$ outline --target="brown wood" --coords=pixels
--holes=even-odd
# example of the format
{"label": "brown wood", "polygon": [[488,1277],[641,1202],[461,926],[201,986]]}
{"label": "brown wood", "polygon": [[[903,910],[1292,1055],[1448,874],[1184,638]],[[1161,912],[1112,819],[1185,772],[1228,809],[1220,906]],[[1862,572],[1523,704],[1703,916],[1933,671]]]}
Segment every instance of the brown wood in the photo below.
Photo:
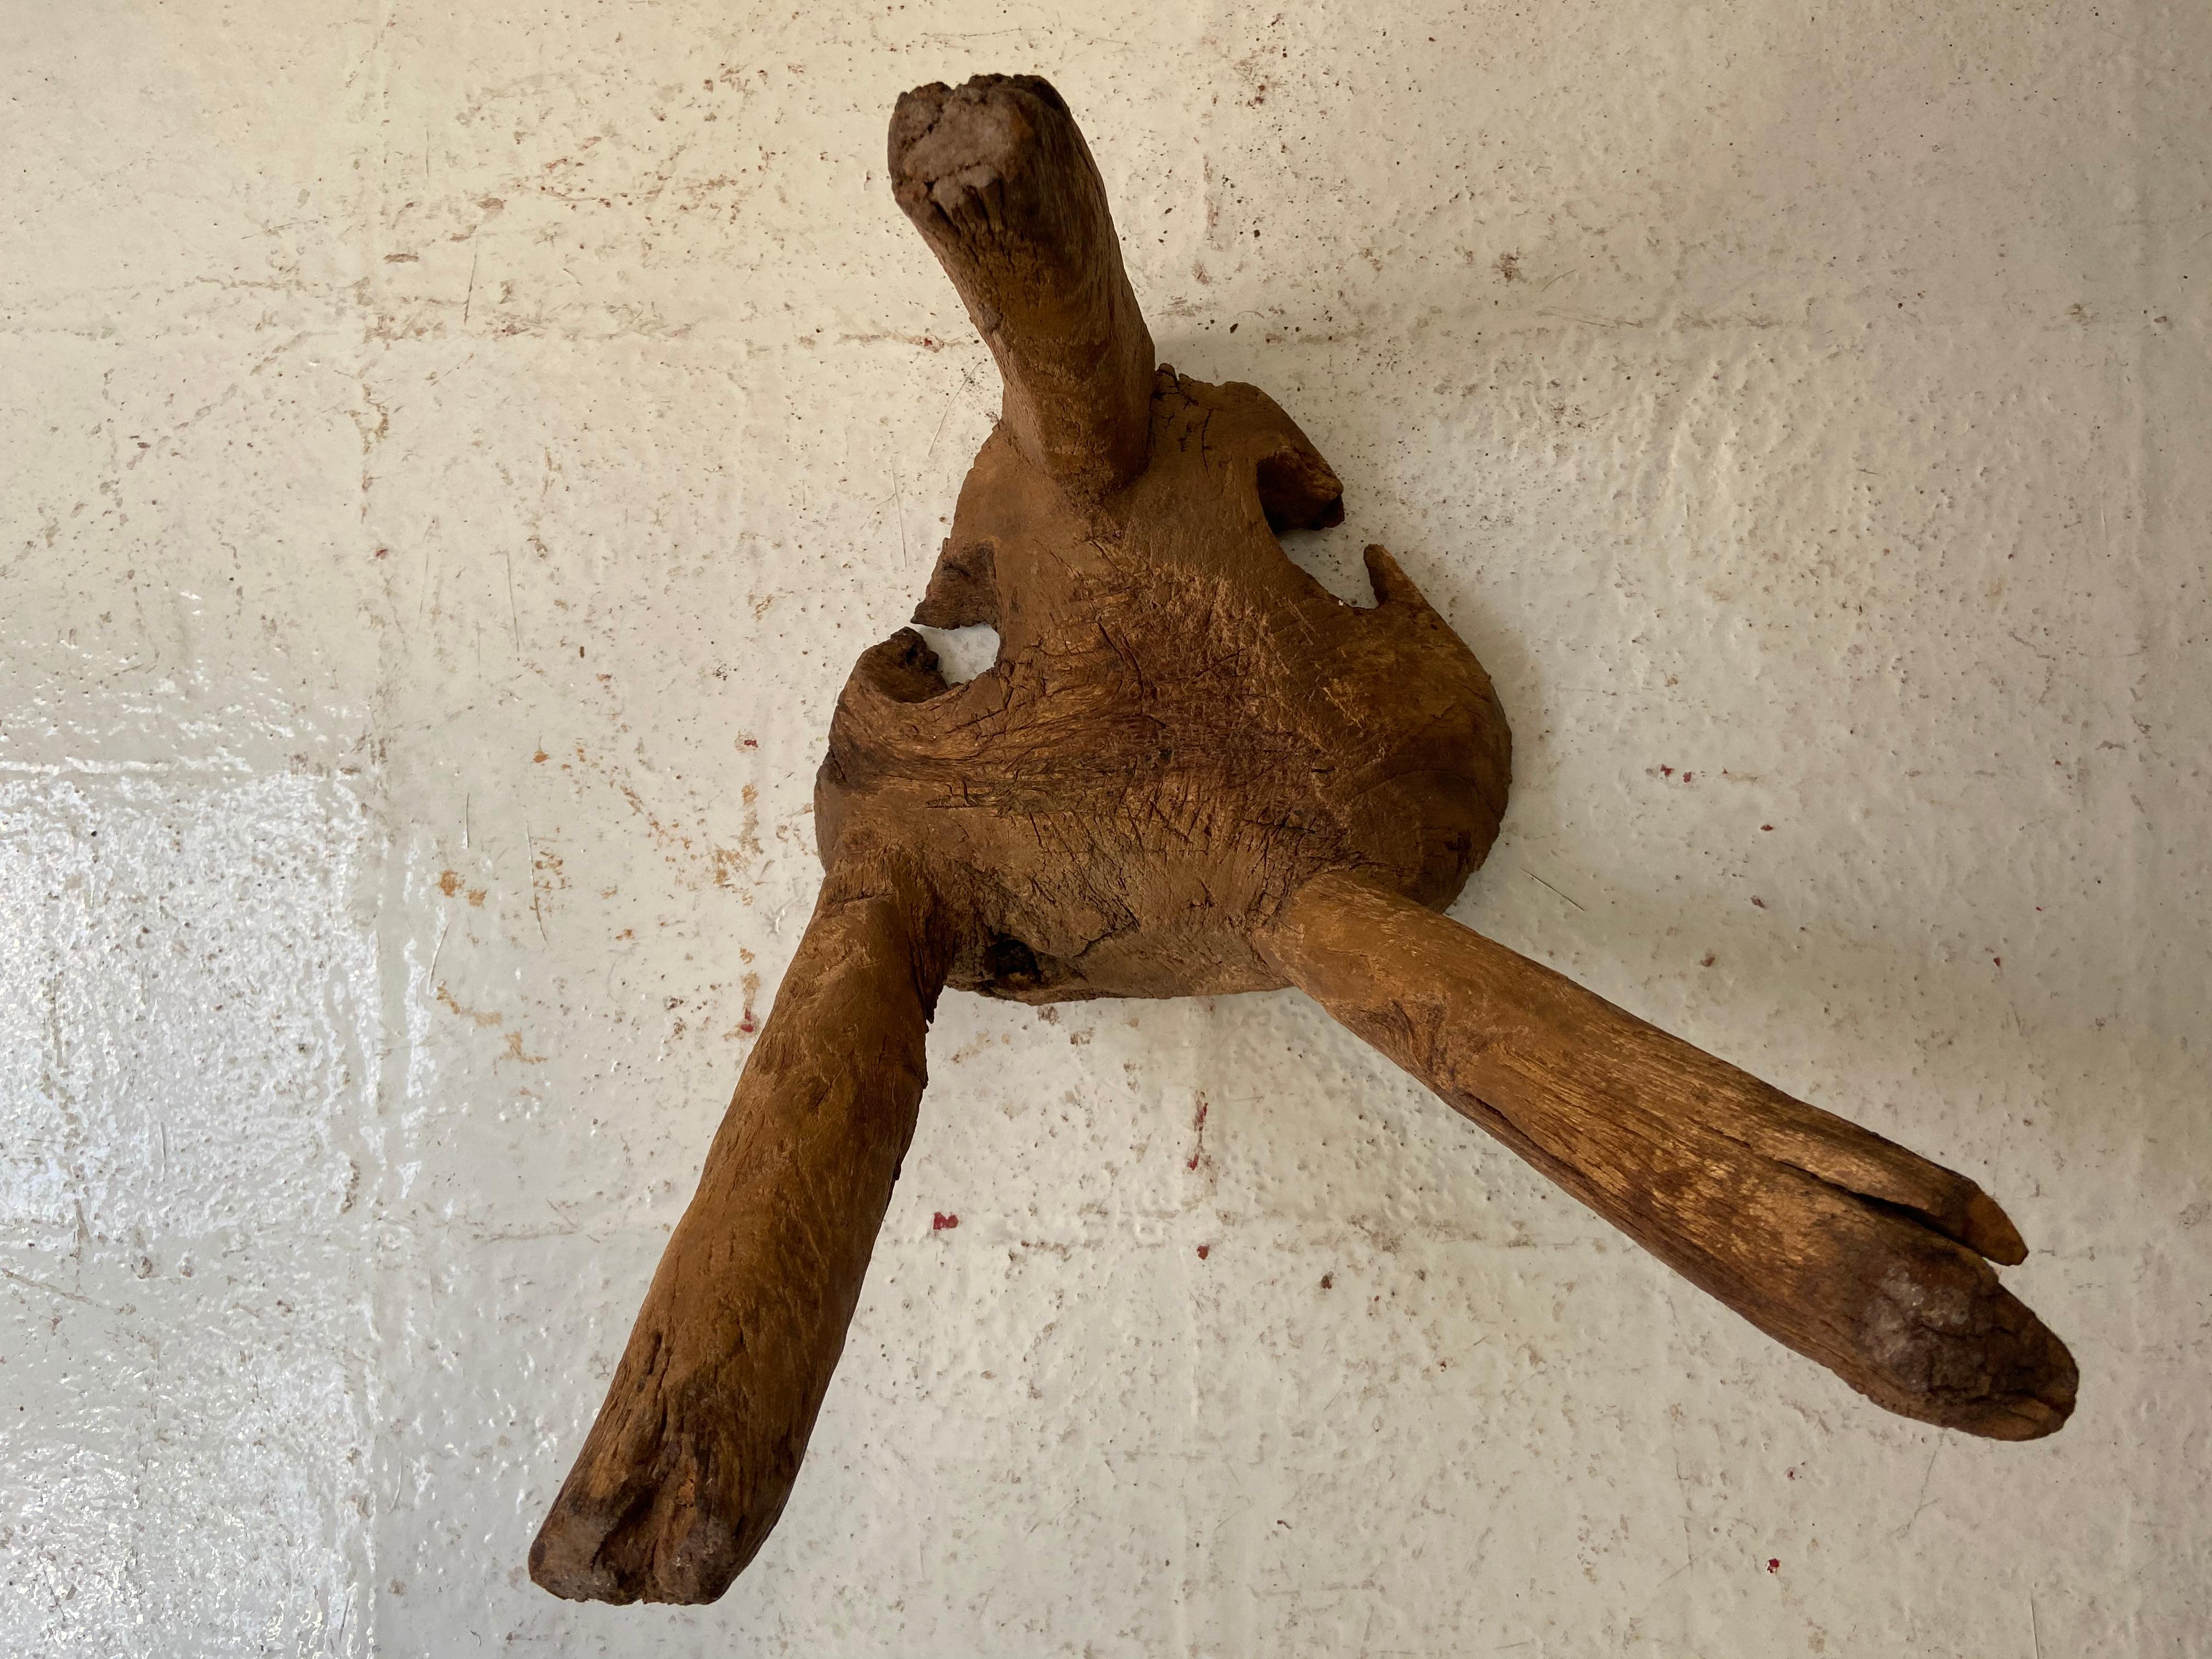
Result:
{"label": "brown wood", "polygon": [[611,1601],[713,1600],[753,1556],[781,1512],[844,1338],[925,1085],[925,1033],[944,973],[923,896],[832,871],[708,1155],[698,1190],[668,1243],[601,1412],[530,1554],[533,1578],[568,1596]]}
{"label": "brown wood", "polygon": [[1807,1105],[1641,1020],[1551,970],[1350,872],[1329,872],[1304,884],[1261,939],[1267,957],[1344,1024],[1677,1271],[1787,1346],[1827,1365],[1875,1401],[1907,1416],[1999,1439],[2033,1439],[2060,1427],[2074,1401],[2072,1359],[1981,1259],[2016,1264],[2027,1252],[2008,1218],[1972,1182],[1832,1115]]}
{"label": "brown wood", "polygon": [[951,688],[912,629],[864,652],[838,704],[816,792],[825,890],[580,1458],[532,1548],[532,1577],[559,1595],[603,1600],[710,1601],[750,1558],[781,1510],[839,1352],[922,1089],[923,1030],[941,984],[1021,1001],[1305,988],[1344,1022],[1698,1285],[1891,1410],[1990,1437],[2021,1439],[2056,1430],[2074,1401],[2073,1360],[1984,1263],[2025,1255],[2011,1222],[1972,1182],[1774,1090],[1440,915],[1495,839],[1510,781],[1510,734],[1486,674],[1383,550],[1368,549],[1374,607],[1339,602],[1284,556],[1275,532],[1340,520],[1340,482],[1297,426],[1263,392],[1156,368],[1091,155],[1059,95],[1034,77],[982,77],[906,94],[890,125],[893,192],[945,266],[1002,368],[1006,416],[976,457],[917,622],[996,626],[1002,647],[988,672]]}
{"label": "brown wood", "polygon": [[1005,421],[1024,458],[1074,493],[1093,497],[1127,483],[1146,464],[1154,356],[1152,343],[1125,273],[1103,184],[1079,131],[1056,90],[1039,77],[978,77],[957,90],[933,84],[902,96],[890,126],[889,163],[896,199],[944,266],[1002,371]]}

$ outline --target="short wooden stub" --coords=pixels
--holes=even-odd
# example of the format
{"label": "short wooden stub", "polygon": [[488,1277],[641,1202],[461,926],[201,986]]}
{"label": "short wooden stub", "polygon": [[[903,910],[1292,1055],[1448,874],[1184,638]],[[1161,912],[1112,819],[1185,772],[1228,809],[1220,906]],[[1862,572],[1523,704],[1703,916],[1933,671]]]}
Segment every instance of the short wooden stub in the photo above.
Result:
{"label": "short wooden stub", "polygon": [[818,904],[651,1287],[600,1413],[531,1552],[535,1581],[574,1599],[696,1602],[718,1597],[762,1545],[784,1506],[845,1335],[923,1091],[926,1026],[944,986],[1027,1001],[1304,988],[1337,1018],[1692,1281],[1889,1410],[1990,1437],[2032,1438],[2065,1422],[2077,1380],[2070,1355],[1990,1268],[2026,1255],[2013,1224],[1972,1182],[1765,1085],[1440,915],[1491,847],[1507,800],[1510,737],[1486,672],[1382,549],[1368,550],[1373,608],[1338,601],[1285,557],[1274,532],[1341,520],[1340,481],[1287,414],[1254,386],[1199,383],[1159,364],[1125,274],[1101,179],[1065,103],[1042,79],[994,76],[908,93],[891,120],[893,191],[951,277],[1003,373],[1004,417],[975,459],[917,622],[995,627],[1002,649],[990,672],[948,688],[921,635],[907,629],[861,654],[834,717],[816,797],[825,878]]}

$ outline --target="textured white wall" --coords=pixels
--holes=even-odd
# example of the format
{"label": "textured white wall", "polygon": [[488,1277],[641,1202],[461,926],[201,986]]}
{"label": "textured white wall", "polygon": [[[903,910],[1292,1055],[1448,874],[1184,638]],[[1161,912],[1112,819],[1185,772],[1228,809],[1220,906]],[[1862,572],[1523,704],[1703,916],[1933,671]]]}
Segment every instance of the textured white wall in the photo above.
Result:
{"label": "textured white wall", "polygon": [[[556,1654],[2065,1656],[2212,1652],[2212,1388],[2205,549],[2212,529],[2212,11],[2197,0],[1907,5],[994,4],[459,6],[3,1],[0,63],[0,1650],[25,1655]],[[881,176],[886,114],[905,86],[1001,68],[1049,73],[1091,131],[1164,357],[1273,390],[1347,480],[1351,521],[1297,551],[1343,592],[1364,539],[1388,542],[1495,673],[1519,744],[1505,835],[1455,913],[1765,1077],[1984,1178],[2039,1249],[2009,1279],[2080,1355],[2084,1403],[2055,1442],[1996,1447],[1887,1417],[1671,1277],[1291,995],[1032,1012],[949,995],[931,1041],[933,1086],[811,1457],[781,1530],[724,1602],[700,1610],[569,1607],[527,1583],[525,1549],[580,1440],[815,889],[810,781],[848,661],[905,617],[994,399],[992,367]]]}

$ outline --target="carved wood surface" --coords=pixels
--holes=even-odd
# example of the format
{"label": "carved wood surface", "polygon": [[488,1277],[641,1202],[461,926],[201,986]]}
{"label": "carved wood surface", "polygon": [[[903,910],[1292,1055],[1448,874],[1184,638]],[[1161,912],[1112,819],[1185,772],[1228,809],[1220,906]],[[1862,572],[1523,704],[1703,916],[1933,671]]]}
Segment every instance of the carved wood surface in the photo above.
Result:
{"label": "carved wood surface", "polygon": [[1031,1002],[1104,995],[1160,997],[1302,987],[1344,1023],[1692,1281],[1892,1411],[1989,1437],[2024,1439],[2057,1429],[2075,1400],[2072,1358],[1989,1268],[2026,1254],[2010,1220],[1973,1182],[1775,1090],[1441,915],[1490,848],[1505,806],[1511,743],[1487,675],[1382,549],[1367,551],[1375,606],[1344,605],[1285,557],[1275,532],[1340,520],[1340,481],[1287,415],[1255,387],[1196,382],[1155,363],[1091,155],[1059,94],[1035,77],[988,77],[907,94],[890,123],[893,194],[953,281],[1005,379],[1004,417],[977,457],[916,621],[941,628],[989,623],[1002,640],[992,670],[948,687],[921,635],[907,629],[861,654],[833,719],[817,793],[824,890],[590,1434],[532,1550],[532,1577],[558,1595],[614,1601],[713,1600],[759,1548],[786,1502],[846,1331],[922,1091],[926,1024],[942,985]]}

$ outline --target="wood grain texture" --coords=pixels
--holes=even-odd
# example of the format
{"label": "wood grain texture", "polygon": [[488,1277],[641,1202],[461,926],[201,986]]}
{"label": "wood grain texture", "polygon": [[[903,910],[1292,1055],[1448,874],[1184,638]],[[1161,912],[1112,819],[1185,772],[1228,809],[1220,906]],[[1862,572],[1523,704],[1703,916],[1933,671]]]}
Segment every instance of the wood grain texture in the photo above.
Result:
{"label": "wood grain texture", "polygon": [[1145,465],[1154,348],[1124,270],[1104,188],[1079,128],[1056,90],[1038,76],[977,76],[958,89],[933,84],[902,96],[890,127],[889,162],[896,199],[942,264],[1002,370],[1005,423],[1029,462],[1074,494],[1094,498],[1126,483]]}
{"label": "wood grain texture", "polygon": [[591,1434],[532,1551],[532,1575],[561,1595],[612,1601],[711,1599],[751,1557],[783,1506],[840,1348],[921,1091],[924,1029],[940,985],[1029,1002],[1305,988],[1341,1019],[1692,1280],[1891,1410],[2001,1439],[2051,1432],[2073,1405],[2074,1363],[1982,1260],[2020,1261],[2019,1234],[1973,1182],[1783,1094],[1439,916],[1491,848],[1507,802],[1512,741],[1487,674],[1386,551],[1367,550],[1372,607],[1338,600],[1285,556],[1276,532],[1342,519],[1340,481],[1288,414],[1255,386],[1206,384],[1154,363],[1091,155],[1058,94],[1034,77],[988,77],[908,94],[891,122],[893,191],[959,290],[1005,378],[1005,417],[977,455],[916,621],[999,630],[997,662],[966,684],[948,686],[921,635],[906,629],[861,654],[833,716],[815,797],[826,889]]}
{"label": "wood grain texture", "polygon": [[714,1600],[756,1553],[782,1511],[845,1335],[924,1088],[926,1029],[942,978],[942,957],[927,948],[927,910],[913,891],[843,872],[826,885],[713,1145],[696,1193],[671,1238],[595,1425],[532,1547],[529,1570],[540,1586],[570,1599],[695,1602]]}
{"label": "wood grain texture", "polygon": [[1261,938],[1263,953],[1348,1027],[1676,1270],[1789,1346],[1826,1364],[1875,1401],[1905,1415],[1997,1439],[2031,1439],[2059,1428],[2075,1404],[2076,1368],[2063,1346],[2002,1285],[1982,1258],[2015,1264],[2027,1253],[2009,1218],[1972,1181],[1781,1091],[1646,1023],[1550,969],[1346,871],[1309,882]]}

